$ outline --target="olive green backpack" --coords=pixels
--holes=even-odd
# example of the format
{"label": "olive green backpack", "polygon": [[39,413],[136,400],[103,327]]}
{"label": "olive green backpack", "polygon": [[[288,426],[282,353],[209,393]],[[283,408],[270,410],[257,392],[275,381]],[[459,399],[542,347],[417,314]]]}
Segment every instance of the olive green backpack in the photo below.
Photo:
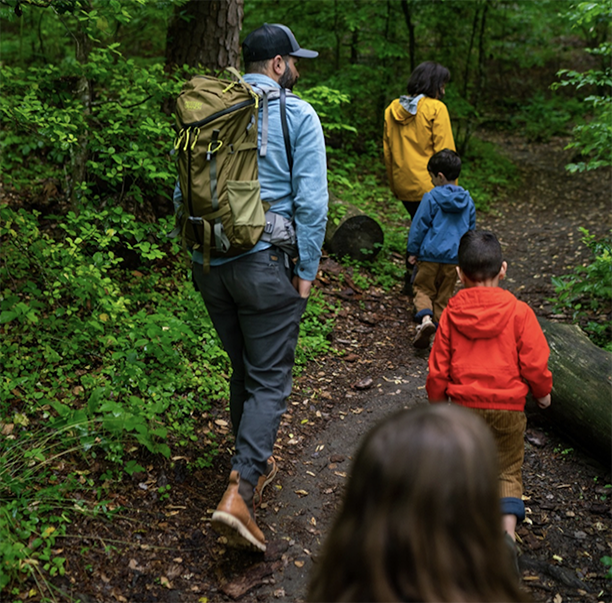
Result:
{"label": "olive green backpack", "polygon": [[270,205],[261,201],[257,162],[258,114],[260,103],[264,103],[264,123],[265,137],[260,154],[265,155],[267,144],[267,101],[280,98],[281,118],[290,170],[291,158],[286,119],[285,102],[286,91],[274,88],[266,89],[261,97],[233,68],[228,68],[237,81],[198,75],[185,84],[176,104],[177,134],[174,147],[178,155],[178,171],[183,203],[177,214],[177,229],[188,249],[202,251],[205,272],[210,269],[210,257],[231,257],[249,250],[260,240],[266,226],[266,212]]}

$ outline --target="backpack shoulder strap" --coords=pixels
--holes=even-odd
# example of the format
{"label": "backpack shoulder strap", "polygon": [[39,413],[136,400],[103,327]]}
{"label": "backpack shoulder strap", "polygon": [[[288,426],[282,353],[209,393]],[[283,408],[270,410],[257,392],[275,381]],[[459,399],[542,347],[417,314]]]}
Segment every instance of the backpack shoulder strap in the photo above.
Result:
{"label": "backpack shoulder strap", "polygon": [[286,89],[281,88],[279,97],[280,105],[281,124],[282,126],[284,140],[287,158],[289,166],[290,177],[292,178],[293,159],[292,156],[291,149],[286,112]]}
{"label": "backpack shoulder strap", "polygon": [[262,119],[261,137],[260,156],[266,156],[267,152],[268,130],[268,102],[279,99],[280,107],[281,124],[283,133],[284,143],[289,167],[290,177],[292,177],[293,162],[286,110],[286,99],[288,95],[297,98],[298,96],[283,88],[280,88],[258,85],[257,88],[262,91],[263,100],[262,105],[263,114]]}

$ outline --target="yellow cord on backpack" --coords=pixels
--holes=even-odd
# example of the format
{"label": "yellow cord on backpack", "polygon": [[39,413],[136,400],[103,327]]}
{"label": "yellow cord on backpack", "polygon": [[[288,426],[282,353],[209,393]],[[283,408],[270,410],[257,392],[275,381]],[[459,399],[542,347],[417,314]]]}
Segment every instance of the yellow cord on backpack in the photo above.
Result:
{"label": "yellow cord on backpack", "polygon": [[222,147],[223,143],[221,140],[216,140],[210,142],[207,149],[207,156],[208,156],[217,152]]}
{"label": "yellow cord on backpack", "polygon": [[197,127],[193,129],[193,139],[190,148],[190,150],[193,150],[197,142],[200,132],[200,128],[197,128]]}
{"label": "yellow cord on backpack", "polygon": [[185,130],[181,129],[178,134],[174,144],[174,149],[177,150],[179,149],[185,136]]}

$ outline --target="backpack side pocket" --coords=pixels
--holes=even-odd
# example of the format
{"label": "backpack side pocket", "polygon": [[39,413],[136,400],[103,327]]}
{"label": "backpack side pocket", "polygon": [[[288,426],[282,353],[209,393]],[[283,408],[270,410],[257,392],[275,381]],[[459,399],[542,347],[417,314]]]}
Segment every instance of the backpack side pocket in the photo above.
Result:
{"label": "backpack side pocket", "polygon": [[232,244],[247,249],[252,248],[260,238],[265,226],[265,214],[260,195],[260,181],[227,180],[227,187],[228,200],[233,218],[233,229]]}

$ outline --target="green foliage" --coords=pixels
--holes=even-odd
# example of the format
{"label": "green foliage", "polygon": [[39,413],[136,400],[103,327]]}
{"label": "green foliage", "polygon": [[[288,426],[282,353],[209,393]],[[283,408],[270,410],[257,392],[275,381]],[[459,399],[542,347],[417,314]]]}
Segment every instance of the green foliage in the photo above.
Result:
{"label": "green foliage", "polygon": [[586,49],[590,54],[600,57],[603,66],[599,69],[591,69],[581,72],[564,68],[557,73],[561,80],[553,84],[552,89],[569,86],[574,87],[577,92],[583,89],[589,92],[584,99],[585,119],[573,129],[573,140],[567,147],[576,150],[585,160],[569,163],[566,167],[570,172],[590,170],[612,166],[612,155],[610,151],[612,147],[612,68],[609,63],[612,56],[612,47],[609,24],[612,17],[612,0],[603,0],[599,2],[580,2],[571,6],[567,12],[567,17],[575,28],[585,28],[590,32],[603,28],[604,37],[595,48]]}
{"label": "green foliage", "polygon": [[349,104],[351,100],[349,96],[326,86],[315,86],[301,93],[301,97],[312,105],[319,117],[326,137],[331,136],[336,133],[341,132],[357,133],[356,128],[345,122],[345,117],[342,113],[341,109],[343,105]]}
{"label": "green foliage", "polygon": [[296,367],[295,372],[299,372],[309,360],[328,354],[332,349],[329,337],[333,329],[333,317],[335,313],[335,306],[323,296],[320,290],[313,288],[300,325],[298,344],[296,351]]}
{"label": "green foliage", "polygon": [[608,556],[605,556],[600,559],[600,561],[605,567],[607,571],[606,572],[604,577],[608,579],[608,580],[612,580],[612,557]]}
{"label": "green foliage", "polygon": [[[158,110],[164,101],[177,95],[181,83],[165,76],[162,65],[140,66],[132,59],[125,60],[115,44],[93,52],[86,63],[69,62],[61,66],[49,65],[24,69],[5,65],[1,66],[2,92],[0,99],[0,138],[5,149],[0,165],[8,184],[18,188],[45,178],[68,179],[67,186],[77,186],[63,170],[66,164],[74,164],[86,133],[88,180],[80,184],[79,195],[83,204],[89,199],[98,200],[107,196],[112,196],[142,201],[144,193],[168,197],[175,175],[169,152],[172,135],[171,119]],[[86,108],[74,91],[74,85],[83,76],[94,83],[95,100]]]}
{"label": "green foliage", "polygon": [[452,75],[446,98],[457,135],[457,144],[462,154],[484,110],[498,111],[509,96],[533,90],[533,80],[525,76],[528,69],[545,67],[562,56],[563,35],[569,32],[570,24],[558,15],[558,4],[550,2],[493,3],[482,0],[464,1],[424,2],[420,0],[391,0],[384,2],[373,0],[310,0],[306,2],[291,0],[261,0],[255,3],[246,3],[243,31],[247,32],[266,21],[286,23],[292,28],[301,44],[320,51],[320,59],[300,62],[304,86],[325,85],[347,94],[352,102],[344,121],[358,129],[359,137],[342,140],[345,145],[363,152],[367,140],[380,139],[383,111],[392,99],[406,92],[406,83],[413,68],[424,60],[438,61],[450,69]]}
{"label": "green foliage", "polygon": [[462,158],[462,171],[459,180],[459,184],[469,191],[478,210],[487,211],[492,203],[501,195],[507,194],[517,187],[519,181],[515,165],[501,153],[496,145],[479,139],[475,137],[471,141],[469,149]]}
{"label": "green foliage", "polygon": [[[75,414],[95,421],[95,428],[102,432],[107,458],[120,461],[123,455],[122,438],[131,437],[152,452],[170,453],[165,441],[168,430],[189,440],[193,430],[192,413],[204,411],[209,401],[226,396],[227,357],[219,345],[202,302],[184,274],[176,275],[155,263],[169,255],[171,263],[179,263],[175,249],[159,240],[167,224],[145,225],[136,223],[134,217],[119,208],[67,214],[54,239],[42,229],[37,215],[2,207],[3,262],[0,270],[3,286],[0,307],[0,323],[3,334],[0,352],[4,378],[0,386],[0,416],[4,416],[15,403],[25,412],[42,419],[50,405],[56,415],[72,421]],[[122,270],[123,256],[130,257],[134,267]]]}
{"label": "green foliage", "polygon": [[572,274],[553,278],[556,296],[551,300],[555,305],[555,312],[568,312],[574,322],[579,324],[596,344],[612,352],[612,322],[609,317],[612,301],[612,233],[599,241],[585,229],[579,228],[583,235],[582,242],[592,251],[592,257],[590,263],[575,268]]}
{"label": "green foliage", "polygon": [[[21,426],[10,424],[18,428],[0,441],[0,590],[5,588],[12,579],[29,577],[33,579],[41,593],[51,592],[50,578],[65,573],[65,559],[58,548],[58,538],[64,537],[72,512],[85,513],[94,516],[101,513],[110,514],[106,501],[100,500],[103,490],[94,488],[94,481],[85,475],[89,472],[61,473],[62,459],[82,448],[79,433],[88,426],[82,423],[73,423],[57,429],[34,432],[27,428],[27,421],[21,416]],[[74,498],[73,493],[77,488],[88,494]]]}
{"label": "green foliage", "polygon": [[556,96],[547,99],[543,91],[537,91],[527,104],[523,105],[515,118],[528,140],[537,142],[548,141],[552,136],[567,135],[574,120],[582,114],[582,102],[577,98],[567,99]]}
{"label": "green foliage", "polygon": [[[0,7],[0,18],[3,22],[3,35],[0,41],[0,49],[5,63],[22,66],[41,66],[47,63],[57,64],[76,55],[76,40],[80,34],[85,34],[93,45],[104,46],[118,41],[130,56],[151,57],[163,56],[167,23],[175,4],[183,3],[187,0],[89,0],[2,0]],[[16,11],[17,4],[21,10]]]}

